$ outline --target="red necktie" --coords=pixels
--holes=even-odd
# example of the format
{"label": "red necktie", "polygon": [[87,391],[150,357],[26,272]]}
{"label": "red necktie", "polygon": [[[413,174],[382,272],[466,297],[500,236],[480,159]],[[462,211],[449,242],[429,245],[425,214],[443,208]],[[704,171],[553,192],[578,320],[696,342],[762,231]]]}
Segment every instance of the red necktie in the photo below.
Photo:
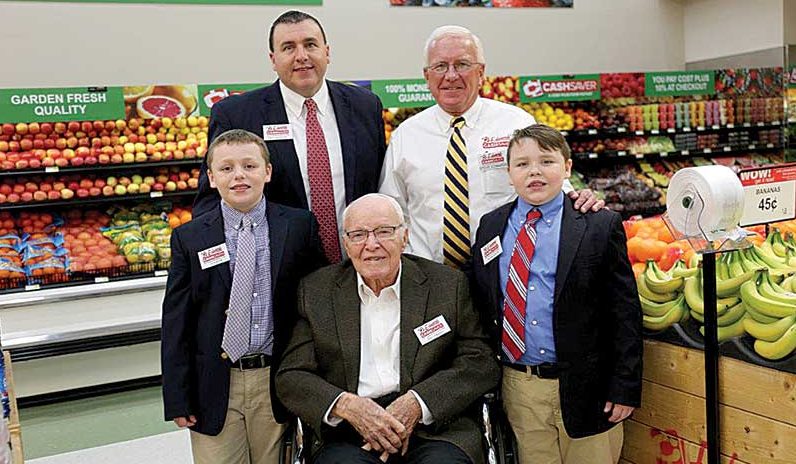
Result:
{"label": "red necktie", "polygon": [[319,223],[319,232],[325,254],[330,263],[336,263],[342,260],[339,242],[335,202],[329,157],[324,134],[317,118],[317,106],[313,99],[305,99],[306,115],[307,167],[310,188],[311,208]]}
{"label": "red necktie", "polygon": [[511,257],[506,288],[506,297],[504,302],[503,315],[502,349],[510,362],[516,362],[525,353],[526,347],[524,342],[527,292],[531,264],[534,253],[536,237],[535,224],[541,216],[541,210],[533,209],[527,213],[526,220],[518,234]]}

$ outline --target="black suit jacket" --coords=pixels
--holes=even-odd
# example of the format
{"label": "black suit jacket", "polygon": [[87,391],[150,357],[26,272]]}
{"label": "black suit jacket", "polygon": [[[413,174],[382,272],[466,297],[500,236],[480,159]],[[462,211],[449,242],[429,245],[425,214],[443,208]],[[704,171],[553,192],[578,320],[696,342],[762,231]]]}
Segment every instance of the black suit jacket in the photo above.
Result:
{"label": "black suit jacket", "polygon": [[[468,282],[461,272],[419,257],[403,255],[400,290],[400,395],[412,389],[422,398],[433,415],[434,423],[430,426],[417,426],[417,435],[424,438],[449,441],[465,451],[475,463],[484,462],[478,423],[464,411],[484,393],[494,388],[499,378],[499,370],[471,300]],[[299,318],[279,369],[276,386],[285,405],[323,435],[326,428],[322,421],[329,404],[343,391],[357,393],[360,373],[360,300],[358,295],[356,272],[349,259],[341,263],[327,267],[306,277],[300,285],[298,306]],[[413,329],[441,315],[450,326],[450,332],[424,345],[420,344]]]}
{"label": "black suit jacket", "polygon": [[[221,357],[221,344],[229,301],[232,278],[228,261],[202,271],[198,257],[198,252],[225,242],[223,217],[218,202],[215,208],[204,215],[174,230],[171,238],[172,260],[163,305],[161,354],[165,419],[169,420],[182,416],[195,415],[198,421],[192,430],[209,435],[217,435],[222,429],[226,414],[229,393],[230,361]],[[268,202],[266,209],[269,231],[274,332],[272,373],[277,372],[280,355],[284,349],[296,318],[296,291],[301,278],[325,264],[314,216],[308,211]],[[287,413],[276,397],[271,375],[271,396],[274,414],[278,421],[287,420]]]}
{"label": "black suit jacket", "polygon": [[[564,423],[568,434],[576,439],[605,431],[613,426],[603,410],[606,401],[639,407],[641,395],[642,359],[641,310],[632,270],[627,255],[625,234],[619,214],[606,210],[585,214],[575,210],[570,199],[566,196],[563,208],[554,298],[553,321],[556,353],[559,362],[565,369],[560,378],[560,396]],[[486,327],[490,328],[494,347],[501,353],[500,343],[504,300],[499,278],[499,258],[495,258],[485,265],[480,250],[489,241],[497,236],[502,237],[516,200],[482,216],[468,270],[477,307],[481,309]],[[502,252],[511,253],[511,248]]]}
{"label": "black suit jacket", "polygon": [[[331,81],[326,81],[337,121],[342,151],[347,204],[365,194],[378,191],[378,182],[386,149],[381,101],[367,89]],[[263,134],[263,125],[288,124],[288,119],[278,80],[272,85],[229,97],[214,105],[212,109],[209,131],[209,143],[222,133],[231,129],[244,129],[259,135]],[[267,141],[273,167],[272,180],[266,186],[266,195],[269,200],[289,206],[307,209],[308,203],[293,140]],[[198,192],[193,209],[194,218],[213,208],[219,198],[218,192],[210,187],[206,172],[208,165],[204,161],[201,168]],[[304,134],[292,134],[296,137]]]}

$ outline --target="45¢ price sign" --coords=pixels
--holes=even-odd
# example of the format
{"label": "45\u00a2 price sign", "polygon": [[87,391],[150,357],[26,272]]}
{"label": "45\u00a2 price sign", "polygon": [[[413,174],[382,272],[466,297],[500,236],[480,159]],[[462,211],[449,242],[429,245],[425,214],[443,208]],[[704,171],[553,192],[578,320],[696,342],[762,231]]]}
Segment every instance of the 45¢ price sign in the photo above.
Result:
{"label": "45\u00a2 price sign", "polygon": [[744,226],[767,223],[792,219],[796,216],[796,164],[788,164],[762,168],[747,169],[740,172],[739,176],[744,189],[744,211],[739,225]]}

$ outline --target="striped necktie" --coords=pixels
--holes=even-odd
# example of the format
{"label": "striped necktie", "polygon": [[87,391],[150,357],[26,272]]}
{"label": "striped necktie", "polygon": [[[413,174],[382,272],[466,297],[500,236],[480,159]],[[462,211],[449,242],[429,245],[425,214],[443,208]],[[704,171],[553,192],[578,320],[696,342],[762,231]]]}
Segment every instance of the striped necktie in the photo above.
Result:
{"label": "striped necktie", "polygon": [[541,217],[541,211],[535,208],[528,212],[525,222],[520,230],[516,240],[510,261],[503,312],[502,350],[510,362],[516,362],[526,352],[526,346],[524,341],[526,312],[527,291],[530,273],[530,268],[534,253],[536,237],[535,224]]}
{"label": "striped necktie", "polygon": [[460,268],[470,256],[471,245],[470,240],[468,183],[467,150],[461,131],[466,119],[460,116],[452,120],[451,125],[453,132],[449,141],[445,165],[443,243],[443,251],[444,263],[452,267]]}

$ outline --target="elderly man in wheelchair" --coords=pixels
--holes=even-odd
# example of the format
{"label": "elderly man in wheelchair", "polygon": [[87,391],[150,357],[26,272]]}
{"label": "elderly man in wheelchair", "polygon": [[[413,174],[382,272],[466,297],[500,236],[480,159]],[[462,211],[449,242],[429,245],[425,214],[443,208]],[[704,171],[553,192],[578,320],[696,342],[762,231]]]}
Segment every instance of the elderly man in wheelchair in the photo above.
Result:
{"label": "elderly man in wheelchair", "polygon": [[298,294],[298,320],[276,376],[276,391],[285,406],[313,429],[323,443],[310,456],[314,463],[482,463],[486,460],[479,423],[478,399],[498,386],[499,368],[473,305],[465,275],[444,265],[402,253],[409,237],[401,209],[391,197],[371,193],[351,203],[343,214],[343,243],[350,260],[320,270],[301,281]]}

